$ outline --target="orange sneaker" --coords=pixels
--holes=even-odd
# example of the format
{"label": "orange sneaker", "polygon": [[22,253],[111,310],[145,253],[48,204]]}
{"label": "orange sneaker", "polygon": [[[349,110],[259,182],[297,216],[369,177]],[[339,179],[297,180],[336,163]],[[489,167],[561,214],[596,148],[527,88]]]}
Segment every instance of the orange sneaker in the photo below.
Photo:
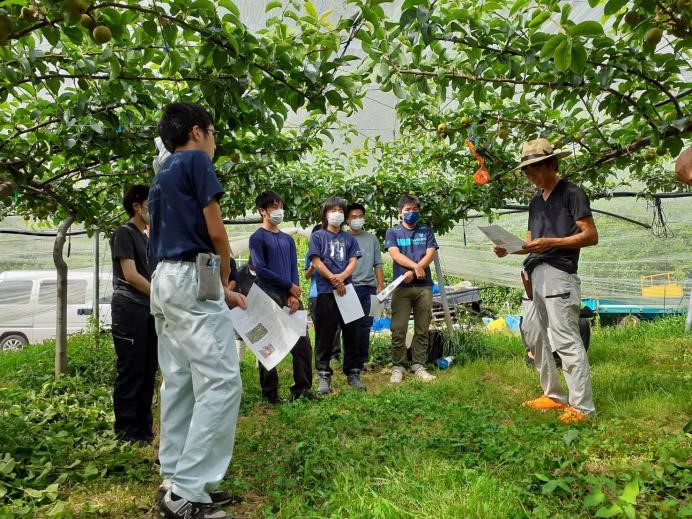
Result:
{"label": "orange sneaker", "polygon": [[569,407],[568,404],[558,402],[547,396],[544,395],[536,399],[523,402],[523,406],[531,407],[536,410],[561,410]]}
{"label": "orange sneaker", "polygon": [[568,407],[564,412],[558,419],[565,424],[572,424],[587,421],[588,417],[582,413],[572,407]]}

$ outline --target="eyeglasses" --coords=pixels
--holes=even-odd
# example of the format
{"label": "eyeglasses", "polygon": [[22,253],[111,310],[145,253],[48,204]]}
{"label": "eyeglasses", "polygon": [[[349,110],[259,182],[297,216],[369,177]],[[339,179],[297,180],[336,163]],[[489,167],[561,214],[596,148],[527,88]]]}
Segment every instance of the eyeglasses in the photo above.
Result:
{"label": "eyeglasses", "polygon": [[215,141],[219,133],[219,131],[214,129],[207,128],[204,130],[208,133],[211,133],[214,137]]}

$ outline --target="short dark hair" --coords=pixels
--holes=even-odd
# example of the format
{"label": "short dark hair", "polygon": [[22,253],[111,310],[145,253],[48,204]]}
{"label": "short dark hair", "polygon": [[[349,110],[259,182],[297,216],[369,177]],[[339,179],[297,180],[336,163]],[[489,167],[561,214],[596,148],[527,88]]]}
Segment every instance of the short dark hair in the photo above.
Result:
{"label": "short dark hair", "polygon": [[413,204],[417,206],[420,211],[421,205],[420,199],[414,195],[403,195],[399,201],[398,206],[398,210],[401,211],[405,205],[409,204]]}
{"label": "short dark hair", "polygon": [[125,209],[130,217],[134,217],[134,210],[133,203],[142,203],[147,200],[149,192],[149,186],[141,184],[130,186],[125,193],[123,200],[123,205]]}
{"label": "short dark hair", "polygon": [[365,208],[362,204],[358,203],[353,203],[349,205],[348,206],[345,212],[346,217],[353,210],[359,210],[363,211],[364,215],[366,213],[366,209]]}
{"label": "short dark hair", "polygon": [[327,217],[327,213],[332,209],[339,207],[346,213],[347,203],[343,198],[339,197],[329,197],[323,204],[321,209],[321,213],[322,227],[326,228],[328,224]]}
{"label": "short dark hair", "polygon": [[164,145],[169,152],[173,153],[177,147],[185,145],[189,140],[189,132],[195,126],[206,129],[213,124],[212,118],[208,111],[201,105],[194,103],[172,103],[165,107],[161,118],[158,125],[159,135],[162,140]]}
{"label": "short dark hair", "polygon": [[273,191],[264,191],[257,196],[255,200],[255,204],[257,209],[266,209],[270,206],[276,204],[274,203],[279,203],[283,204],[283,200],[279,194]]}
{"label": "short dark hair", "polygon": [[316,232],[322,229],[322,224],[316,224],[312,229],[311,231],[311,235]]}

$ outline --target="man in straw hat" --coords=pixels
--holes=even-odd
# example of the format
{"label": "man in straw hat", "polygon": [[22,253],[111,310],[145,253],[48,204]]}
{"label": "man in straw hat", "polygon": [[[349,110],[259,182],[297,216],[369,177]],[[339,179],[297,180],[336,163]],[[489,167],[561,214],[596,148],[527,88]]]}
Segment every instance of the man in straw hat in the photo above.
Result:
{"label": "man in straw hat", "polygon": [[[580,249],[597,244],[598,236],[587,197],[579,187],[558,176],[558,161],[570,152],[555,152],[549,140],[540,138],[523,144],[520,164],[514,169],[521,169],[530,182],[542,190],[530,201],[527,240],[522,250],[516,253],[529,255],[524,262],[526,292],[523,303],[522,333],[528,346],[533,352],[544,394],[537,399],[526,401],[523,405],[539,410],[565,410],[559,418],[563,423],[573,423],[585,420],[596,411],[593,403],[588,358],[579,333],[580,283],[577,272]],[[562,361],[563,370],[569,393],[562,388],[553,357],[548,333]],[[497,257],[503,257],[508,253],[504,248],[495,247]]]}

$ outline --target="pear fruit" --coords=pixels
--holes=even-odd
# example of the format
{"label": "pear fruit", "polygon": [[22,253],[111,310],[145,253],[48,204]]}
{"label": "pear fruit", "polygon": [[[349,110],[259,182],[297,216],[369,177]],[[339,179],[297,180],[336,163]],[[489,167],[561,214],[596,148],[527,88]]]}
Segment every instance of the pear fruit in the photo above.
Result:
{"label": "pear fruit", "polygon": [[22,7],[21,12],[21,18],[26,21],[31,21],[36,20],[37,16],[37,9],[33,6],[29,5],[29,6]]}
{"label": "pear fruit", "polygon": [[86,28],[90,30],[94,28],[95,26],[95,22],[93,18],[90,15],[86,14],[82,14],[80,20],[81,25]]}
{"label": "pear fruit", "polygon": [[657,45],[661,40],[663,35],[663,31],[657,27],[655,27],[648,30],[645,35],[645,41],[648,45],[653,46]]}
{"label": "pear fruit", "polygon": [[14,24],[12,20],[8,15],[4,14],[0,14],[0,45],[5,45],[9,41],[9,37],[13,30]]}
{"label": "pear fruit", "polygon": [[108,43],[112,39],[112,35],[111,31],[108,27],[103,25],[99,25],[93,29],[92,35],[95,42],[99,44],[103,44]]}

